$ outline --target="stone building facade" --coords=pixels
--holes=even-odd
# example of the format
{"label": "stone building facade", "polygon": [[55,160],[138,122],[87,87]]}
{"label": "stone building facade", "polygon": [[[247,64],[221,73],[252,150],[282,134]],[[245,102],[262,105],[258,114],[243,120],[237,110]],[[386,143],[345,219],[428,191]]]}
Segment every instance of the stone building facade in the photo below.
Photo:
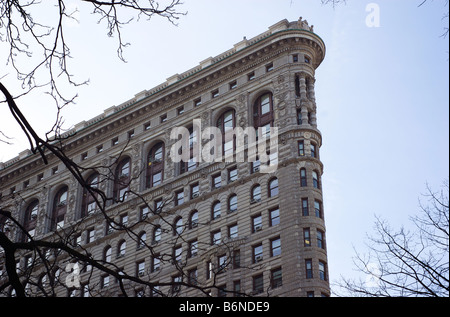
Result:
{"label": "stone building facade", "polygon": [[[316,69],[325,57],[325,45],[305,20],[292,21],[283,20],[272,26],[265,32],[251,39],[245,38],[231,49],[215,57],[204,60],[197,67],[171,77],[155,88],[138,93],[134,98],[118,106],[111,107],[95,118],[77,124],[67,135],[73,135],[64,141],[66,154],[82,167],[85,179],[94,184],[111,199],[106,204],[105,213],[119,224],[132,227],[134,235],[111,225],[97,209],[96,204],[60,161],[49,155],[49,164],[45,165],[41,157],[25,150],[16,158],[0,164],[0,208],[12,211],[13,215],[35,239],[55,241],[70,232],[70,242],[96,259],[112,263],[114,269],[156,283],[151,287],[128,281],[122,290],[111,277],[94,268],[80,265],[79,286],[55,288],[55,296],[121,296],[125,289],[127,295],[230,296],[244,293],[256,296],[329,296],[325,226],[321,181],[323,166],[320,160],[321,134],[317,127],[314,87]],[[270,173],[261,173],[259,161],[251,162],[174,162],[170,150],[176,142],[170,135],[174,127],[192,128],[194,118],[203,127],[259,127],[267,125],[278,128],[277,156],[269,155],[279,165]],[[3,218],[0,229],[14,241],[28,240],[22,232]],[[40,295],[39,285],[46,288],[53,277],[36,274],[36,281],[28,286],[29,294]],[[37,254],[17,253],[17,270],[22,273]],[[6,281],[6,272],[0,250],[0,285]],[[65,266],[58,265],[53,270],[57,276],[67,274]],[[11,295],[11,289],[6,288],[2,295]],[[190,129],[191,140],[197,138]],[[38,263],[33,271],[40,271]]]}

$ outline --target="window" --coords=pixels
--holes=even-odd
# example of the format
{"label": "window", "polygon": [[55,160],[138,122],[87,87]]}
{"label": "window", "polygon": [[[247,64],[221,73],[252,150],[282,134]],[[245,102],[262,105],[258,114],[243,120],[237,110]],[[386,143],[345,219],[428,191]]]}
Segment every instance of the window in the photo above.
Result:
{"label": "window", "polygon": [[142,207],[141,206],[140,213],[140,220],[143,220],[147,219],[149,212],[149,208],[146,206]]}
{"label": "window", "polygon": [[[81,216],[82,218],[87,216],[93,213],[97,208],[97,204],[95,199],[93,195],[89,192],[88,188],[84,188],[83,191],[82,205]],[[98,188],[99,180],[99,175],[98,173],[94,173],[88,178],[86,182],[88,186],[93,191],[94,191]]]}
{"label": "window", "polygon": [[236,88],[237,88],[237,81],[235,80],[229,83],[229,89],[232,90]]}
{"label": "window", "polygon": [[64,225],[64,220],[65,214],[67,210],[67,205],[68,187],[64,185],[57,193],[54,198],[53,203],[51,230],[56,230]]}
{"label": "window", "polygon": [[95,229],[93,228],[91,228],[87,230],[86,241],[86,243],[90,243],[94,241],[95,241]]}
{"label": "window", "polygon": [[111,146],[114,146],[118,145],[119,141],[118,137],[116,137],[112,139],[111,142]]}
{"label": "window", "polygon": [[277,268],[272,270],[271,271],[271,288],[274,289],[282,286],[282,270],[281,268]]}
{"label": "window", "polygon": [[233,182],[237,180],[238,172],[237,167],[234,167],[228,170],[228,181],[229,183]]}
{"label": "window", "polygon": [[308,279],[312,279],[313,277],[312,260],[310,259],[306,259],[305,262],[306,274],[306,278]]}
{"label": "window", "polygon": [[310,57],[306,55],[304,57],[304,62],[308,64],[310,64]]}
{"label": "window", "polygon": [[103,260],[106,262],[111,262],[112,247],[108,246],[104,249]]}
{"label": "window", "polygon": [[177,262],[181,262],[182,258],[182,247],[180,244],[179,246],[175,246],[173,249],[173,260]]}
{"label": "window", "polygon": [[308,198],[302,198],[302,212],[303,216],[309,216],[309,215]]}
{"label": "window", "polygon": [[313,143],[311,143],[310,146],[311,157],[317,158],[316,145]]}
{"label": "window", "polygon": [[116,202],[125,200],[128,197],[129,187],[131,179],[130,175],[131,167],[131,161],[129,157],[127,157],[119,161],[115,171],[114,190],[114,197]]}
{"label": "window", "polygon": [[253,263],[257,263],[263,260],[263,248],[262,244],[258,244],[258,245],[252,247]]}
{"label": "window", "polygon": [[269,186],[269,197],[273,197],[277,195],[278,195],[278,180],[279,179],[275,178],[271,180],[270,179]]}
{"label": "window", "polygon": [[252,233],[254,233],[262,230],[262,218],[261,214],[260,214],[253,217],[252,218]]}
{"label": "window", "polygon": [[217,174],[212,176],[212,187],[213,189],[217,189],[221,187],[221,174]]}
{"label": "window", "polygon": [[[24,221],[23,224],[24,228],[31,237],[35,236],[36,225],[38,212],[39,202],[36,198],[35,200],[34,200],[30,203],[26,209],[24,217]],[[25,234],[23,240],[24,242],[28,241],[28,238]],[[3,218],[2,219],[6,222],[6,218]]]}
{"label": "window", "polygon": [[139,277],[141,277],[145,275],[145,262],[146,261],[142,260],[136,263],[136,275]]}
{"label": "window", "polygon": [[317,230],[317,246],[322,249],[325,249],[325,243],[324,236],[325,236],[323,231],[319,230]]}
{"label": "window", "polygon": [[182,115],[184,112],[184,106],[180,106],[182,107],[177,108],[177,115]]}
{"label": "window", "polygon": [[302,114],[301,109],[297,109],[297,123],[298,125],[302,125]]}
{"label": "window", "polygon": [[194,100],[194,107],[200,106],[202,103],[202,102],[201,98],[198,98]]}
{"label": "window", "polygon": [[211,94],[211,98],[217,98],[219,95],[219,91],[220,90],[216,89],[212,91]]}
{"label": "window", "polygon": [[281,254],[281,242],[280,237],[278,237],[276,238],[271,240],[271,255],[272,257],[277,256]]}
{"label": "window", "polygon": [[56,175],[58,172],[58,166],[56,166],[52,168],[52,175]]}
{"label": "window", "polygon": [[253,277],[253,293],[256,294],[260,294],[264,292],[264,285],[263,274],[260,274]]}
{"label": "window", "polygon": [[81,161],[87,160],[88,156],[88,153],[86,152],[84,153],[82,153],[81,156]]}
{"label": "window", "polygon": [[248,74],[247,77],[248,81],[251,81],[255,79],[255,72],[252,72]]}
{"label": "window", "polygon": [[160,118],[160,123],[165,123],[167,120],[167,114],[163,114],[165,115],[161,115]]}
{"label": "window", "polygon": [[195,268],[188,271],[188,283],[192,285],[197,285],[198,283],[198,275],[197,268]]}
{"label": "window", "polygon": [[237,224],[233,224],[228,227],[228,236],[230,239],[237,238],[238,236],[238,226]]}
{"label": "window", "polygon": [[148,155],[147,162],[146,188],[154,187],[161,184],[163,180],[164,164],[164,142],[160,142],[153,146]]}
{"label": "window", "polygon": [[235,136],[232,132],[235,127],[235,111],[231,109],[226,111],[218,118],[216,126],[219,128],[222,134],[222,155],[226,157],[228,156],[232,157],[234,153],[235,147]]}
{"label": "window", "polygon": [[251,199],[251,203],[257,203],[261,201],[261,187],[258,183],[258,185],[256,185],[252,188]]}
{"label": "window", "polygon": [[303,229],[304,245],[306,247],[310,247],[311,245],[310,228],[305,228]]}
{"label": "window", "polygon": [[42,173],[38,175],[37,176],[37,182],[38,182],[42,181],[44,177],[43,173]]}
{"label": "window", "polygon": [[144,231],[145,232],[141,232],[138,237],[137,248],[138,249],[144,248],[146,245],[146,232]]}
{"label": "window", "polygon": [[192,229],[197,227],[198,225],[198,212],[199,211],[195,210],[191,212],[189,220],[189,228]]}
{"label": "window", "polygon": [[160,268],[160,258],[159,254],[155,254],[152,259],[151,271],[154,272],[158,271]]}
{"label": "window", "polygon": [[299,156],[303,156],[305,155],[304,148],[304,141],[302,140],[300,141],[298,141],[298,152]]}
{"label": "window", "polygon": [[296,63],[298,62],[298,54],[294,54],[293,57],[293,62]]}
{"label": "window", "polygon": [[315,200],[314,202],[315,216],[319,218],[322,218],[321,203],[319,201]]}
{"label": "window", "polygon": [[183,225],[183,221],[181,217],[179,217],[175,220],[174,227],[174,235],[179,235],[183,233],[184,229]]}
{"label": "window", "polygon": [[150,130],[151,126],[151,123],[149,122],[145,123],[144,122],[143,127],[144,131]]}
{"label": "window", "polygon": [[313,183],[313,187],[319,189],[320,189],[320,186],[319,179],[317,171],[313,171],[312,173]]}
{"label": "window", "polygon": [[184,191],[182,190],[180,190],[175,192],[175,206],[178,206],[184,203]]}
{"label": "window", "polygon": [[120,216],[120,223],[121,227],[126,228],[128,224],[128,215],[126,214],[124,214]]}
{"label": "window", "polygon": [[301,168],[300,171],[300,182],[301,180],[300,184],[302,188],[303,187],[307,186],[306,170],[305,168]]}
{"label": "window", "polygon": [[162,198],[159,198],[154,200],[154,213],[157,214],[161,213],[164,206],[164,204]]}
{"label": "window", "polygon": [[237,195],[234,194],[230,196],[228,200],[228,212],[233,212],[237,211]]}
{"label": "window", "polygon": [[162,231],[160,226],[156,226],[153,231],[152,239],[152,243],[158,243],[161,239],[161,237]]}
{"label": "window", "polygon": [[[179,173],[182,174],[186,172],[191,171],[197,168],[198,165],[197,158],[198,157],[194,157],[194,150],[197,146],[197,131],[193,129],[193,127],[188,128],[189,134],[189,160],[187,161],[181,160],[180,164]],[[183,147],[181,147],[179,151],[181,151],[178,153],[182,153]]]}
{"label": "window", "polygon": [[225,271],[227,267],[228,262],[227,260],[227,256],[225,255],[221,255],[219,256],[218,257],[218,267],[217,274],[225,272]]}
{"label": "window", "polygon": [[327,280],[326,269],[326,264],[324,262],[320,261],[319,262],[319,277],[320,279],[325,281]]}
{"label": "window", "polygon": [[221,232],[222,231],[218,230],[211,233],[211,245],[216,245],[221,243]]}
{"label": "window", "polygon": [[198,253],[198,243],[197,239],[196,239],[189,242],[188,257],[195,257]]}
{"label": "window", "polygon": [[196,184],[192,184],[190,187],[190,193],[191,199],[195,199],[195,198],[199,197],[200,193],[199,189],[199,185],[197,182]]}
{"label": "window", "polygon": [[279,224],[280,222],[280,214],[278,206],[277,208],[273,209],[269,211],[270,219],[270,226],[274,226]]}
{"label": "window", "polygon": [[217,201],[217,202],[214,203],[212,207],[212,219],[216,219],[220,217],[221,215],[221,203]]}
{"label": "window", "polygon": [[241,257],[240,250],[234,250],[233,253],[233,268],[238,269],[236,268],[240,268],[241,261]]}
{"label": "window", "polygon": [[273,63],[269,63],[271,64],[266,65],[266,72],[271,72],[274,68]]}
{"label": "window", "polygon": [[257,155],[255,161],[251,162],[251,174],[256,173],[260,171],[260,166],[261,164],[258,156]]}
{"label": "window", "polygon": [[101,286],[104,288],[109,287],[110,283],[110,279],[109,275],[104,275],[103,277],[102,275],[101,282]]}
{"label": "window", "polygon": [[117,252],[117,258],[119,258],[125,256],[126,250],[126,241],[122,240],[124,241],[119,242]]}
{"label": "window", "polygon": [[254,104],[253,109],[254,128],[256,129],[263,126],[266,130],[272,126],[273,126],[274,117],[273,114],[273,97],[271,93],[266,93],[257,98]]}
{"label": "window", "polygon": [[172,277],[172,289],[171,287],[172,294],[176,294],[180,292],[181,290],[182,277],[181,275],[177,275],[177,276]]}
{"label": "window", "polygon": [[96,153],[98,154],[103,152],[103,145],[100,145],[96,147]]}
{"label": "window", "polygon": [[134,137],[135,133],[134,129],[129,131],[128,130],[127,137],[128,135],[128,139],[130,139]]}

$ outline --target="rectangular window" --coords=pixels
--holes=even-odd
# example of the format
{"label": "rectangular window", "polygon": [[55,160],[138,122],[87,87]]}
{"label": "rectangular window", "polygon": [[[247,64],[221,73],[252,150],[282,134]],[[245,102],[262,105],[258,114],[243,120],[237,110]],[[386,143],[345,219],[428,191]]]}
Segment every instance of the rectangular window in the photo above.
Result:
{"label": "rectangular window", "polygon": [[211,245],[216,245],[221,243],[221,232],[222,231],[218,230],[211,233]]}
{"label": "rectangular window", "polygon": [[325,246],[324,235],[323,231],[319,230],[317,230],[317,246],[322,249],[325,249]]}
{"label": "rectangular window", "polygon": [[293,57],[293,62],[296,63],[299,61],[298,54],[294,54]]}
{"label": "rectangular window", "polygon": [[165,114],[161,116],[160,119],[160,123],[163,123],[167,121],[167,114]]}
{"label": "rectangular window", "polygon": [[237,180],[238,172],[237,167],[234,167],[228,170],[228,183],[233,182]]}
{"label": "rectangular window", "polygon": [[175,205],[178,206],[184,203],[184,191],[182,190],[178,190],[180,191],[175,192]]}
{"label": "rectangular window", "polygon": [[111,142],[111,146],[115,146],[118,145],[118,137],[116,137],[112,139]]}
{"label": "rectangular window", "polygon": [[324,263],[325,262],[319,261],[319,277],[320,279],[325,281],[327,280],[326,271],[326,264]]}
{"label": "rectangular window", "polygon": [[221,187],[221,174],[217,174],[212,176],[212,187],[213,189],[217,189]]}
{"label": "rectangular window", "polygon": [[177,115],[182,115],[184,112],[184,106],[180,106],[182,107],[177,108]]}
{"label": "rectangular window", "polygon": [[257,263],[263,260],[263,248],[262,244],[257,244],[259,245],[253,246],[252,251],[253,249],[253,263]]}
{"label": "rectangular window", "polygon": [[129,131],[128,130],[127,137],[128,135],[128,139],[130,139],[134,137],[135,133],[134,129]]}
{"label": "rectangular window", "polygon": [[303,156],[305,155],[304,148],[304,141],[302,140],[300,141],[298,141],[298,152],[299,156]]}
{"label": "rectangular window", "polygon": [[142,207],[141,206],[140,213],[140,220],[145,220],[148,216],[149,212],[149,208],[146,206]]}
{"label": "rectangular window", "polygon": [[252,233],[254,233],[262,230],[262,217],[260,214],[253,217],[252,218]]}
{"label": "rectangular window", "polygon": [[311,142],[310,147],[311,157],[317,158],[315,157],[317,157],[316,148],[315,144],[312,144]]}
{"label": "rectangular window", "polygon": [[96,147],[96,150],[97,154],[103,152],[103,145],[100,145]]}
{"label": "rectangular window", "polygon": [[276,238],[271,240],[271,253],[272,257],[277,256],[281,254],[281,241],[279,237]]}
{"label": "rectangular window", "polygon": [[146,131],[150,129],[151,125],[151,124],[152,123],[148,122],[143,125],[144,131]]}
{"label": "rectangular window", "polygon": [[196,239],[189,242],[189,251],[188,256],[191,257],[195,257],[198,253],[198,241]]}
{"label": "rectangular window", "polygon": [[152,266],[151,268],[152,272],[158,271],[160,268],[160,259],[158,254],[155,254],[152,259]]}
{"label": "rectangular window", "polygon": [[278,268],[271,270],[271,285],[272,289],[274,289],[282,286],[282,272],[281,268]]}
{"label": "rectangular window", "polygon": [[311,259],[306,259],[305,261],[306,277],[307,279],[311,279],[313,278],[312,261]]}
{"label": "rectangular window", "polygon": [[248,74],[247,77],[248,81],[251,81],[255,79],[255,72],[252,72]]}
{"label": "rectangular window", "polygon": [[321,218],[322,218],[321,205],[321,203],[320,202],[316,200],[314,203],[315,215],[316,217]]}
{"label": "rectangular window", "polygon": [[274,226],[279,224],[280,222],[280,214],[278,206],[277,208],[273,209],[269,211],[270,217],[270,226]]}
{"label": "rectangular window", "polygon": [[303,216],[309,216],[308,199],[309,198],[302,198],[302,212]]}
{"label": "rectangular window", "polygon": [[211,94],[211,98],[217,98],[219,95],[219,91],[220,90],[216,89],[212,91]]}
{"label": "rectangular window", "polygon": [[273,64],[274,63],[269,63],[271,64],[266,65],[266,72],[270,72],[274,69]]}
{"label": "rectangular window", "polygon": [[199,99],[195,99],[194,102],[194,107],[200,106],[202,103],[201,98],[197,98]]}
{"label": "rectangular window", "polygon": [[195,199],[195,198],[199,197],[200,193],[199,188],[199,184],[197,183],[192,185],[191,185],[190,189],[191,193],[191,199]]}
{"label": "rectangular window", "polygon": [[228,227],[228,236],[230,239],[235,238],[239,237],[238,236],[238,226],[237,224],[233,224]]}
{"label": "rectangular window", "polygon": [[263,273],[258,275],[253,277],[253,293],[255,294],[259,294],[263,293],[264,289]]}
{"label": "rectangular window", "polygon": [[304,246],[307,247],[311,246],[310,232],[310,228],[304,228],[303,230],[304,242]]}
{"label": "rectangular window", "polygon": [[233,268],[238,269],[236,268],[240,268],[241,260],[240,250],[234,250],[233,253]]}
{"label": "rectangular window", "polygon": [[236,88],[237,88],[237,81],[235,80],[229,83],[229,89],[232,90]]}
{"label": "rectangular window", "polygon": [[136,263],[136,273],[138,277],[140,277],[144,276],[145,272],[145,261],[143,260]]}

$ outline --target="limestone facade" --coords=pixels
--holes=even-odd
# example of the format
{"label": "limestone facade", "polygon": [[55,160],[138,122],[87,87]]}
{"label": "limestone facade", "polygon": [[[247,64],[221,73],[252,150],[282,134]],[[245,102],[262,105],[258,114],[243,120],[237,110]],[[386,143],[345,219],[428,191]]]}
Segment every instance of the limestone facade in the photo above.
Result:
{"label": "limestone facade", "polygon": [[[107,175],[127,157],[130,181],[128,197],[121,203],[107,203],[106,212],[112,218],[133,225],[133,231],[143,236],[149,248],[139,246],[137,240],[122,230],[111,230],[103,215],[95,212],[87,214],[81,186],[60,161],[50,155],[48,165],[38,156],[24,150],[17,158],[0,164],[0,207],[11,212],[25,226],[27,210],[36,207],[32,225],[34,238],[53,241],[58,234],[55,224],[55,199],[62,191],[65,208],[59,221],[63,231],[73,229],[76,241],[95,258],[103,259],[105,251],[111,248],[111,260],[117,268],[129,274],[161,284],[152,289],[138,286],[130,282],[126,285],[129,295],[174,295],[173,287],[163,284],[195,278],[202,287],[214,286],[205,293],[191,287],[181,286],[175,293],[181,296],[219,296],[236,291],[259,296],[330,296],[327,262],[325,216],[321,183],[323,166],[320,160],[321,134],[317,127],[315,93],[315,71],[325,57],[325,44],[306,22],[301,19],[293,22],[283,20],[272,26],[265,32],[249,40],[245,38],[228,51],[203,61],[197,67],[171,77],[155,88],[138,93],[134,98],[118,106],[111,107],[95,118],[78,124],[66,135],[73,135],[65,141],[66,154],[85,169],[86,179],[96,166],[100,175]],[[262,96],[270,97],[271,125],[278,128],[278,168],[272,173],[261,173],[249,162],[201,162],[193,167],[181,166],[171,160],[170,149],[177,140],[169,138],[173,127],[191,127],[194,119],[200,120],[202,127],[216,126],[226,112],[231,111],[233,124],[242,128],[255,125]],[[80,274],[81,287],[72,290],[62,287],[56,291],[58,296],[84,296],[87,286],[91,296],[121,296],[121,291],[114,282],[95,269],[91,271],[84,268]],[[168,202],[163,208],[164,217],[151,213],[145,217],[144,199],[151,207],[161,199]],[[155,257],[164,254],[176,256],[181,252],[184,274],[180,274],[174,261],[163,260],[155,262]],[[112,180],[103,180],[98,185],[110,198],[119,190]],[[154,170],[149,170],[149,156],[158,144],[163,144],[162,161],[152,161]],[[12,226],[8,228],[8,236],[17,242],[24,236]],[[26,267],[30,254],[18,254],[18,268]],[[210,270],[216,272],[222,263],[229,263],[227,268],[212,278]],[[183,227],[181,235],[172,234],[177,222]],[[220,202],[220,217],[214,217],[215,202]],[[154,241],[155,228],[161,228],[160,241]],[[0,256],[0,268],[4,282],[5,270]],[[8,224],[3,222],[0,229],[6,232]],[[192,225],[194,211],[198,220]],[[82,284],[89,278],[89,286]]]}

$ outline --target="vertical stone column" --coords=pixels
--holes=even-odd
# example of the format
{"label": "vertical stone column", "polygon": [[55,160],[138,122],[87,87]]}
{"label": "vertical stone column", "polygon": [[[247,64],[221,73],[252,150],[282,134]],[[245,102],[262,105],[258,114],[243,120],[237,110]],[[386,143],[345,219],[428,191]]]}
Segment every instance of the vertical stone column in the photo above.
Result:
{"label": "vertical stone column", "polygon": [[301,100],[307,100],[307,93],[306,78],[304,73],[300,73],[299,75],[299,79],[300,95]]}
{"label": "vertical stone column", "polygon": [[312,77],[310,77],[309,76],[307,85],[308,99],[311,101],[315,102],[315,79]]}

